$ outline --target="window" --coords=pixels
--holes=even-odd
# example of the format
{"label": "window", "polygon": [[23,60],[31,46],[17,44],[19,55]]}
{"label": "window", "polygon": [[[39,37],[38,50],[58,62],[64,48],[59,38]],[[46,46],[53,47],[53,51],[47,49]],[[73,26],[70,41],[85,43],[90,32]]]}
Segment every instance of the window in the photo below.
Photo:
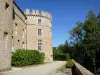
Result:
{"label": "window", "polygon": [[38,45],[42,45],[42,40],[39,39],[38,41]]}
{"label": "window", "polygon": [[8,33],[6,32],[4,32],[4,40],[8,40]]}
{"label": "window", "polygon": [[5,9],[7,10],[9,8],[9,4],[7,2],[5,5]]}
{"label": "window", "polygon": [[17,34],[17,23],[15,23],[15,34]]}
{"label": "window", "polygon": [[41,35],[41,29],[38,29],[38,35]]}
{"label": "window", "polygon": [[41,24],[41,19],[38,19],[38,24]]}
{"label": "window", "polygon": [[39,39],[38,42],[38,50],[41,51],[42,49],[42,40]]}
{"label": "window", "polygon": [[23,28],[23,30],[23,37],[24,39],[24,35],[25,33]]}
{"label": "window", "polygon": [[38,50],[41,51],[42,47],[40,46],[38,46]]}
{"label": "window", "polygon": [[8,33],[6,32],[4,32],[4,38],[5,44],[5,48],[7,48],[7,47],[8,43],[7,45],[8,41]]}
{"label": "window", "polygon": [[20,47],[20,41],[19,39],[17,44],[18,50]]}
{"label": "window", "polygon": [[12,47],[14,47],[14,36],[12,36]]}
{"label": "window", "polygon": [[12,16],[13,21],[15,18],[14,7],[13,10],[12,14],[13,12]]}
{"label": "window", "polygon": [[24,42],[22,42],[23,50],[25,47]]}
{"label": "window", "polygon": [[12,36],[12,52],[14,52],[14,36]]}

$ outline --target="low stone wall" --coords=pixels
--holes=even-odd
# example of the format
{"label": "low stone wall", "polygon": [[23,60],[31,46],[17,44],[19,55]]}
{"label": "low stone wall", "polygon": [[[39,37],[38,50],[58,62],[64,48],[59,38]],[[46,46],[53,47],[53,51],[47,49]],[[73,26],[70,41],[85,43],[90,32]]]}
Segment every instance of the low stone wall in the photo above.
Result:
{"label": "low stone wall", "polygon": [[74,61],[74,65],[72,69],[72,75],[95,75],[92,73],[88,70],[82,66],[78,63]]}

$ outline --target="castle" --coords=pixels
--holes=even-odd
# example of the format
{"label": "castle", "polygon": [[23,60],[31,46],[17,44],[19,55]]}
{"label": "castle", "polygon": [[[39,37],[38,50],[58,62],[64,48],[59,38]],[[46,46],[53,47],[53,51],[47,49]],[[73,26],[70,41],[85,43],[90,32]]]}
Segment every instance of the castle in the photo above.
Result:
{"label": "castle", "polygon": [[28,9],[25,10],[23,14],[23,12],[13,0],[0,0],[0,71],[10,69],[11,67],[11,54],[12,56],[11,52],[15,52],[18,49],[23,49],[38,50],[40,52],[44,52],[45,54],[45,62],[52,62],[53,58],[52,60],[52,17],[49,13],[44,11],[34,10],[31,11]]}

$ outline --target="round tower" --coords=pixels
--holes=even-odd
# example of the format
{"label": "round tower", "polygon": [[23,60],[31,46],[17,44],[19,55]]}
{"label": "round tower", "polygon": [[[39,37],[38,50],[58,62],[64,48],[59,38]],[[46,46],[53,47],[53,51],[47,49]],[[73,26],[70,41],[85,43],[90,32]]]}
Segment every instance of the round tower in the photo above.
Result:
{"label": "round tower", "polygon": [[11,43],[12,29],[12,14],[13,4],[13,0],[0,0],[0,71],[7,70],[11,68]]}
{"label": "round tower", "polygon": [[26,9],[25,12],[24,12],[27,17],[27,49],[36,50],[41,51],[39,52],[44,52],[45,54],[45,62],[51,62],[52,60],[52,17],[50,13],[44,11],[34,10],[30,11],[29,9]]}

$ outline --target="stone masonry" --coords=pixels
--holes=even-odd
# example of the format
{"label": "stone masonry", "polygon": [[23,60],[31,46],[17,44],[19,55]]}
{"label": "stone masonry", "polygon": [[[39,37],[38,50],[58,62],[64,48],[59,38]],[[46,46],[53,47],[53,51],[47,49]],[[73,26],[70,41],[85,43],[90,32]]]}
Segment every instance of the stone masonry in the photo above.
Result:
{"label": "stone masonry", "polygon": [[11,67],[11,45],[12,47],[11,43],[12,29],[12,13],[13,5],[12,7],[13,3],[13,0],[0,0],[0,71],[10,69]]}
{"label": "stone masonry", "polygon": [[51,62],[52,60],[52,25],[51,27],[52,21],[52,17],[48,12],[36,10],[32,10],[32,11],[31,13],[29,9],[26,9],[25,12],[24,12],[27,18],[27,22],[26,20],[27,26],[27,47],[28,49],[37,50],[41,52],[44,52],[45,54],[45,62]]}
{"label": "stone masonry", "polygon": [[45,62],[51,62],[53,60],[52,57],[52,16],[47,12],[43,11],[39,12],[39,10],[32,10],[32,12],[31,13],[29,9],[26,9],[24,13],[23,12],[13,0],[0,0],[0,71],[10,69],[11,67],[11,54],[12,56],[11,52],[15,52],[18,49],[24,49],[37,50],[41,52],[44,52],[45,54]]}
{"label": "stone masonry", "polygon": [[19,7],[18,7],[16,3],[14,1],[13,8],[14,8],[13,11],[13,29],[12,42],[12,52],[14,52],[18,49],[26,49],[26,26],[27,24],[25,22],[27,18],[26,17]]}

